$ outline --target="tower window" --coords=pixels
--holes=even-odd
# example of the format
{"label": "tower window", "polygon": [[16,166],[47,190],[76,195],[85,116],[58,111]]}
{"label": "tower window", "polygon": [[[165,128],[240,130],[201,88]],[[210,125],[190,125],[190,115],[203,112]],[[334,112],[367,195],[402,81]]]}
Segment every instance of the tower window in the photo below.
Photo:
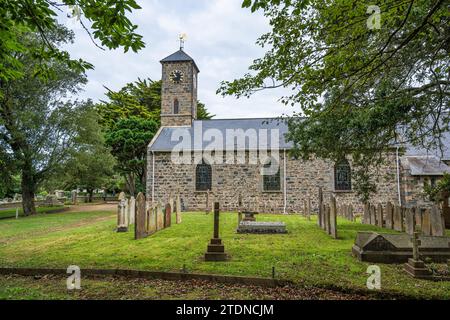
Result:
{"label": "tower window", "polygon": [[173,114],[179,114],[179,103],[178,99],[175,99],[174,102],[173,110]]}
{"label": "tower window", "polygon": [[212,167],[203,160],[202,159],[202,163],[198,164],[196,167],[196,190],[199,191],[206,191],[211,190],[212,186]]}
{"label": "tower window", "polygon": [[345,159],[344,159],[335,164],[335,190],[338,191],[350,191],[352,190],[351,181],[351,168],[349,162]]}

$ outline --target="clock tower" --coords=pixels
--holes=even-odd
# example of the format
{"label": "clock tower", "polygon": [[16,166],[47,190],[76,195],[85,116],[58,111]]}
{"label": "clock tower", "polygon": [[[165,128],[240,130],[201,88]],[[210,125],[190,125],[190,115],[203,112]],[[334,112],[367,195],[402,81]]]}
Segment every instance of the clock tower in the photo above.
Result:
{"label": "clock tower", "polygon": [[199,70],[194,60],[181,49],[169,56],[161,60],[162,68],[161,126],[191,126],[193,121],[197,118],[197,88],[198,82],[197,78]]}

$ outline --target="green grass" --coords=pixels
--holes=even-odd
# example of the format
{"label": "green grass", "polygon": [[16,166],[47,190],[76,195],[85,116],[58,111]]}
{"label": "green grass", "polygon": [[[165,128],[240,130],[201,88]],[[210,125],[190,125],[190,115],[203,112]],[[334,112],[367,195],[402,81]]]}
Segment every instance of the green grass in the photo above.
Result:
{"label": "green grass", "polygon": [[[216,263],[206,262],[202,260],[208,242],[212,234],[213,216],[202,213],[193,213],[183,214],[183,223],[161,231],[145,239],[137,241],[133,240],[133,232],[121,233],[114,233],[116,219],[113,213],[70,213],[39,216],[24,219],[0,221],[0,267],[55,267],[64,268],[74,264],[84,268],[118,268],[169,271],[179,271],[185,264],[189,272],[270,277],[273,265],[276,269],[276,277],[290,279],[301,284],[313,286],[365,290],[367,278],[366,269],[371,264],[358,262],[350,253],[357,231],[382,230],[376,227],[338,219],[339,240],[334,240],[323,231],[317,227],[315,219],[308,221],[301,216],[258,215],[258,221],[284,221],[290,233],[283,235],[246,235],[236,234],[237,215],[229,213],[221,214],[221,234],[226,250],[231,256],[231,261]],[[423,298],[450,298],[450,282],[432,282],[413,279],[406,275],[402,265],[380,265],[382,272],[382,291]]]}
{"label": "green grass", "polygon": [[[13,209],[0,210],[0,219],[11,218],[15,218],[16,216],[16,208],[11,208]],[[51,213],[52,211],[59,210],[63,208],[63,206],[54,206],[52,207],[37,207],[36,209],[37,213]],[[19,217],[23,217],[23,209],[19,207]]]}

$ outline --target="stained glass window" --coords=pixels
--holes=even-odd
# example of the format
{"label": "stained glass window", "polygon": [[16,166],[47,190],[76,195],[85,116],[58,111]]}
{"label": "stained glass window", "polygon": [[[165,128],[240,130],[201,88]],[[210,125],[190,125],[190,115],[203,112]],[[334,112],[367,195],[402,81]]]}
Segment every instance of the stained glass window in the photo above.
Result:
{"label": "stained glass window", "polygon": [[199,191],[204,191],[211,190],[212,182],[212,170],[211,166],[203,161],[201,162],[203,163],[198,164],[196,168],[196,190]]}
{"label": "stained glass window", "polygon": [[351,168],[349,162],[345,159],[335,164],[335,190],[338,191],[349,191],[352,189],[351,184]]}

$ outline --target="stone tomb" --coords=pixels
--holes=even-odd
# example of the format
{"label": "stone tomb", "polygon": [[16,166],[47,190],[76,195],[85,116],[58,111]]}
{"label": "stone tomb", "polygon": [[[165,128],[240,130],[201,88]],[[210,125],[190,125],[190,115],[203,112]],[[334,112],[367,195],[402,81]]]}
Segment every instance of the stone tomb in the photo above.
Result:
{"label": "stone tomb", "polygon": [[287,233],[286,227],[285,223],[281,222],[266,222],[246,221],[240,221],[239,225],[237,229],[237,233],[241,233],[262,234],[283,234]]}
{"label": "stone tomb", "polygon": [[[352,251],[353,255],[357,257],[360,261],[380,263],[406,263],[408,259],[413,257],[413,247],[411,242],[410,235],[404,234],[384,234],[373,232],[358,232]],[[434,262],[446,262],[450,257],[450,237],[442,237],[420,236],[420,254],[421,258],[429,258]]]}

